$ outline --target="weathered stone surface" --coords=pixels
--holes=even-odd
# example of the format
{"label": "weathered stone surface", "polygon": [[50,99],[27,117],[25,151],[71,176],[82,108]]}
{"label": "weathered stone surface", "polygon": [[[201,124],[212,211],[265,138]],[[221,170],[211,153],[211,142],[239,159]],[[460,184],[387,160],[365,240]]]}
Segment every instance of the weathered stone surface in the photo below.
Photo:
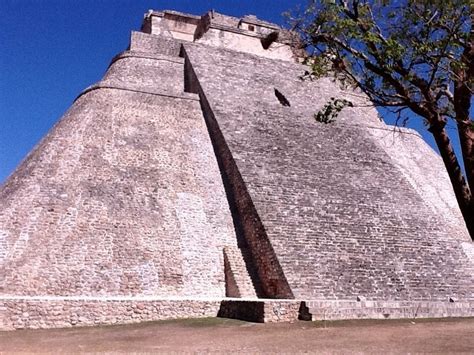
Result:
{"label": "weathered stone surface", "polygon": [[[469,239],[450,189],[449,182],[438,157],[419,137],[410,132],[394,134],[393,129],[380,122],[374,109],[360,108],[346,111],[336,123],[326,125],[314,121],[312,114],[322,106],[330,96],[343,95],[356,102],[361,99],[351,93],[344,93],[328,80],[301,82],[297,75],[303,72],[303,66],[254,56],[196,44],[184,44],[185,52],[204,96],[234,160],[247,191],[235,200],[248,194],[265,231],[295,298],[351,299],[363,294],[366,298],[398,300],[443,299],[457,295],[463,299],[473,299],[474,276],[472,259],[462,246]],[[291,106],[283,107],[274,95],[274,87],[285,95]],[[391,147],[385,134],[395,141]],[[242,214],[250,213],[242,208]]]}
{"label": "weathered stone surface", "polygon": [[118,298],[102,299],[89,299],[12,299],[0,300],[0,306],[3,312],[0,318],[0,329],[7,330],[30,328],[34,329],[41,328],[65,328],[77,326],[88,326],[122,324],[170,319],[187,318],[212,317],[217,316],[220,306],[220,300],[162,299],[122,299]]}
{"label": "weathered stone surface", "polygon": [[431,318],[454,317],[461,317],[474,313],[474,302],[465,302],[455,303],[448,300],[443,301],[343,301],[321,301],[313,300],[304,302],[303,307],[306,307],[305,312],[312,320],[330,320],[353,319],[374,319]]}
{"label": "weathered stone surface", "polygon": [[[474,316],[474,249],[463,223],[440,158],[414,132],[385,126],[360,92],[345,92],[329,79],[302,80],[306,67],[295,62],[294,53],[283,40],[266,51],[261,41],[275,26],[252,17],[237,19],[211,12],[199,17],[166,10],[147,14],[142,28],[145,33],[132,32],[130,48],[113,59],[103,79],[85,90],[63,117],[0,188],[0,329],[39,328],[121,323],[184,317],[223,315],[257,321],[287,321],[299,318],[325,319]],[[350,99],[356,107],[344,110],[336,122],[329,124],[316,123],[312,115],[334,96]]]}
{"label": "weathered stone surface", "polygon": [[[219,173],[198,101],[194,98],[173,97],[144,93],[148,90],[172,92],[170,75],[176,75],[172,65],[183,68],[183,63],[164,61],[163,68],[158,65],[162,60],[127,57],[113,63],[102,84],[112,87],[90,91],[80,97],[66,115],[31,154],[1,189],[0,227],[4,236],[1,288],[3,295],[189,295],[225,296],[223,256],[224,245],[237,245]],[[130,67],[143,68],[144,76],[139,68],[134,76],[130,75]],[[130,77],[130,81],[119,82],[116,77]],[[152,75],[156,65],[156,75]]]}

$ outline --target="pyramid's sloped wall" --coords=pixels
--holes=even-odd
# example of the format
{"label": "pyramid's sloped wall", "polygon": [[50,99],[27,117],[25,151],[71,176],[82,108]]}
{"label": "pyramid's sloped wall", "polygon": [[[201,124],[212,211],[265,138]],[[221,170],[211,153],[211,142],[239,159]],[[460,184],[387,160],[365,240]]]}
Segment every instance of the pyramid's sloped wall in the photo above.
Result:
{"label": "pyramid's sloped wall", "polygon": [[[228,145],[290,286],[296,298],[353,299],[358,295],[373,299],[403,300],[460,298],[472,299],[474,290],[472,263],[460,242],[468,238],[464,227],[446,226],[449,222],[421,196],[396,164],[404,162],[390,159],[388,153],[397,153],[382,148],[370,130],[387,128],[378,118],[375,110],[361,107],[349,110],[333,124],[316,123],[312,115],[331,97],[344,94],[327,79],[314,82],[297,79],[304,68],[298,65],[195,44],[185,44],[186,53]],[[274,95],[275,88],[285,95],[292,106],[283,107]],[[365,101],[357,93],[348,96],[355,104]],[[429,184],[438,184],[427,174],[417,177]]]}
{"label": "pyramid's sloped wall", "polygon": [[100,84],[115,87],[124,87],[130,90],[158,93],[172,95],[179,95],[183,93],[184,83],[183,67],[184,63],[182,58],[156,54],[151,55],[145,52],[127,51],[115,58]]}
{"label": "pyramid's sloped wall", "polygon": [[[306,68],[300,65],[134,31],[129,50],[114,58],[103,80],[87,89],[0,189],[0,310],[0,329],[100,324],[222,314],[218,301],[226,296],[225,277],[243,275],[259,296],[313,300],[306,305],[293,302],[290,313],[284,301],[278,308],[266,299],[259,307],[274,317],[296,317],[296,309],[308,309],[316,317],[340,318],[387,317],[428,316],[472,316],[474,295],[474,248],[464,227],[438,156],[414,134],[394,135],[359,92],[343,92],[328,79],[302,80]],[[357,105],[345,110],[333,124],[316,123],[313,116],[331,97],[345,97]],[[224,249],[236,258],[224,268]],[[275,89],[288,100],[290,107],[282,106]],[[369,302],[354,302],[356,296],[366,297]],[[451,296],[456,302],[445,302]]]}
{"label": "pyramid's sloped wall", "polygon": [[428,208],[437,216],[438,222],[448,234],[464,242],[471,243],[471,239],[467,231],[450,183],[449,179],[442,161],[437,153],[427,144],[423,140],[419,133],[410,129],[390,127],[387,129],[367,129],[373,137],[376,144],[385,151],[390,159],[414,190],[423,200]]}
{"label": "pyramid's sloped wall", "polygon": [[[25,296],[100,296],[129,295],[217,297],[225,297],[223,248],[236,242],[229,210],[217,165],[198,101],[194,95],[168,96],[144,93],[152,85],[149,80],[138,86],[140,80],[152,75],[157,91],[164,88],[171,74],[176,82],[182,84],[182,77],[177,75],[177,69],[167,64],[162,67],[146,58],[125,58],[114,63],[101,86],[118,87],[93,89],[82,95],[53,129],[19,167],[0,190],[0,289],[1,295]],[[131,77],[131,87],[139,92],[128,90],[126,77]],[[182,70],[182,63],[176,66]]]}
{"label": "pyramid's sloped wall", "polygon": [[133,31],[131,34],[130,46],[130,50],[135,51],[133,50],[158,54],[162,54],[177,57],[179,56],[182,41],[168,37],[161,36],[149,34]]}

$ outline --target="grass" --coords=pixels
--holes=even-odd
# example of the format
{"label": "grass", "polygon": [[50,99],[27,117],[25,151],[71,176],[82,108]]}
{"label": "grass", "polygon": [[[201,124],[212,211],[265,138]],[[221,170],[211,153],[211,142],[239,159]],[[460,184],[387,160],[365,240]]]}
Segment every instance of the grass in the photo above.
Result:
{"label": "grass", "polygon": [[234,319],[214,317],[208,317],[204,318],[192,318],[174,319],[158,321],[150,322],[146,323],[159,324],[174,324],[187,327],[193,327],[198,328],[203,327],[226,326],[239,326],[244,325],[250,323],[248,322]]}

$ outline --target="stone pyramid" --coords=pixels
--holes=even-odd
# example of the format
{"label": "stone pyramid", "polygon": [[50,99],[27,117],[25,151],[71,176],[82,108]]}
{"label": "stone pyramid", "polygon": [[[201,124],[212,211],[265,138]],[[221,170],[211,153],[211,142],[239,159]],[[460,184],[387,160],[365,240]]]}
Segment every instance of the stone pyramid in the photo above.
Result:
{"label": "stone pyramid", "polygon": [[[10,329],[122,323],[182,317],[223,316],[259,321],[280,321],[296,319],[328,319],[474,316],[474,248],[465,227],[440,158],[415,131],[386,126],[360,92],[343,90],[329,79],[301,80],[306,68],[297,62],[290,35],[275,25],[250,16],[235,18],[210,11],[201,17],[172,11],[148,12],[140,32],[132,32],[129,49],[114,58],[102,80],[81,93],[69,110],[27,157],[0,189],[0,329]],[[332,97],[344,97],[355,105],[343,111],[335,123],[317,123],[313,116]]]}

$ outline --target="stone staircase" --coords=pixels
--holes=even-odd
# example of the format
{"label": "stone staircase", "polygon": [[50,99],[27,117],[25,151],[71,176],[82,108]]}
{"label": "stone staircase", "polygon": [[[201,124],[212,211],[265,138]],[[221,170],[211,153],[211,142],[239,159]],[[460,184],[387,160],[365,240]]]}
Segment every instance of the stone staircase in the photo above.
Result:
{"label": "stone staircase", "polygon": [[226,297],[247,298],[257,298],[257,294],[255,290],[254,284],[247,268],[244,258],[248,252],[245,248],[240,248],[236,246],[227,246],[223,249],[224,255],[226,286]]}

